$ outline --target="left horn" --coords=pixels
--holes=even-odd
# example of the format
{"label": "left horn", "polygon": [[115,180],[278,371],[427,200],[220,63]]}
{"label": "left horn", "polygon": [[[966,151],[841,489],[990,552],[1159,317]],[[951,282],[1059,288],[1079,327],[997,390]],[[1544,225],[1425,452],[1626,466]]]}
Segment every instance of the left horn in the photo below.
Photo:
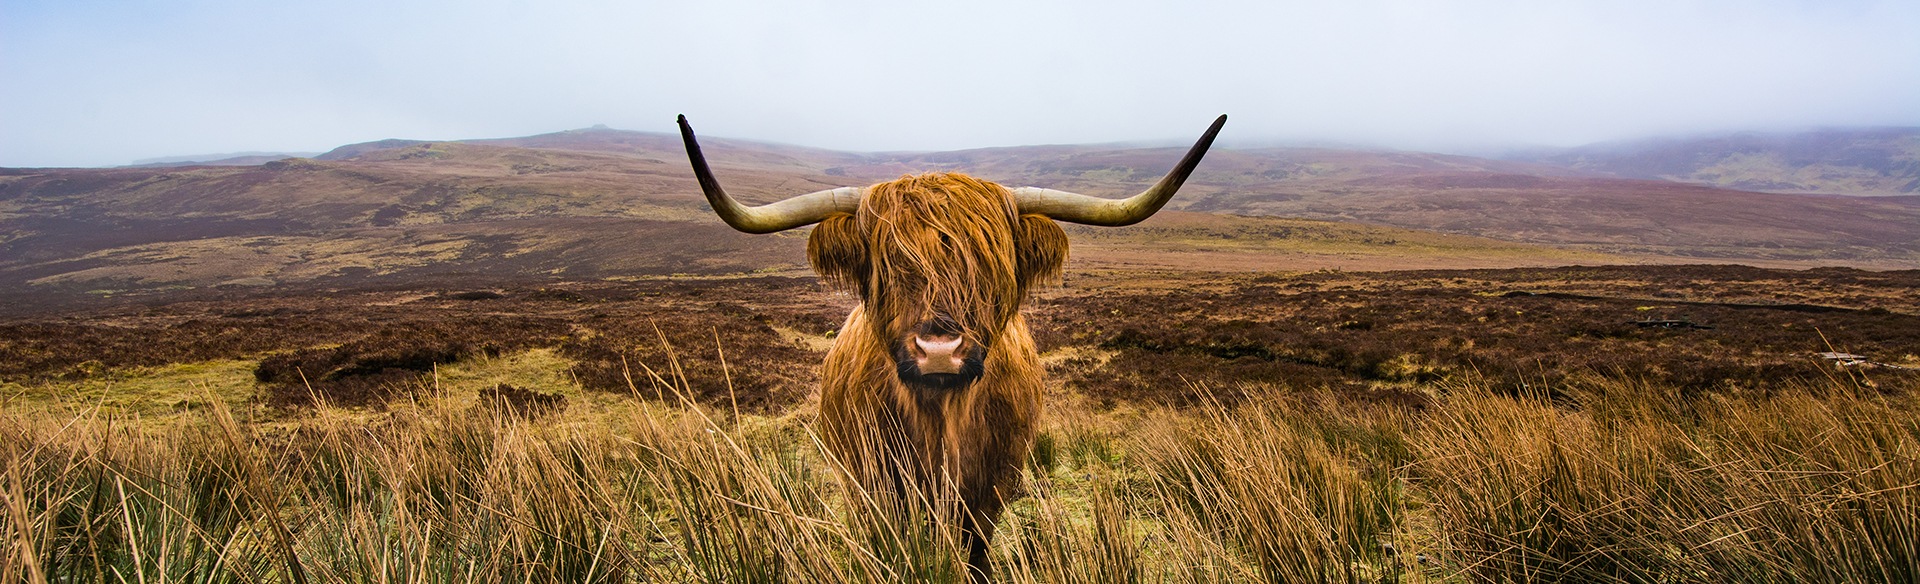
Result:
{"label": "left horn", "polygon": [[740,231],[757,234],[772,233],[816,223],[835,213],[856,213],[862,195],[861,188],[843,187],[801,195],[765,205],[751,207],[740,204],[725,192],[711,172],[685,116],[680,114],[678,122],[689,157],[698,181],[713,210],[730,226]]}
{"label": "left horn", "polygon": [[1040,214],[1060,221],[1099,226],[1127,226],[1144,220],[1159,210],[1177,191],[1202,159],[1227,119],[1227,115],[1221,115],[1186,154],[1176,167],[1152,187],[1141,193],[1126,199],[1107,199],[1051,189],[1028,187],[1011,189],[1021,213]]}

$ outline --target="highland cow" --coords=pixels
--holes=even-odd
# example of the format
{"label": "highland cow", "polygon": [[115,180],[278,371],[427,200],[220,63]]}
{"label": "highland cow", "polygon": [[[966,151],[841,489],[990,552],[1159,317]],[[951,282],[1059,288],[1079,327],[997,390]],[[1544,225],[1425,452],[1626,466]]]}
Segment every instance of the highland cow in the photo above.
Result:
{"label": "highland cow", "polygon": [[1142,221],[1160,209],[1196,167],[1227,118],[1221,115],[1172,171],[1151,188],[1129,199],[1106,199],[1041,188],[1009,188],[957,173],[928,173],[861,188],[846,187],[807,194],[754,208],[742,205],[726,194],[710,171],[684,115],[678,121],[695,174],[715,213],[735,229],[750,233],[769,233],[818,223],[808,239],[809,262],[825,280],[857,294],[861,303],[850,314],[824,362],[819,428],[833,454],[866,489],[935,502],[956,498],[957,517],[968,548],[970,577],[983,581],[990,572],[986,549],[1005,499],[1012,495],[1035,435],[1043,394],[1042,368],[1034,341],[1018,310],[1031,288],[1057,279],[1068,251],[1066,236],[1056,221],[1121,227]]}

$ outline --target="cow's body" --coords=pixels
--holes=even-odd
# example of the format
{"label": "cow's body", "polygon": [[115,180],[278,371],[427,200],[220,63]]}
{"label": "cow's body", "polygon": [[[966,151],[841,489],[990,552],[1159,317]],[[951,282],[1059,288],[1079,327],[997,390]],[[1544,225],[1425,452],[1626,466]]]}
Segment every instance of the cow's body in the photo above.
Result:
{"label": "cow's body", "polygon": [[[831,449],[867,489],[898,489],[910,484],[934,500],[951,493],[959,497],[970,539],[982,555],[1005,499],[1015,493],[1020,469],[1030,451],[1042,405],[1041,365],[1025,324],[1017,317],[986,356],[983,376],[969,387],[925,400],[895,378],[893,363],[873,335],[852,331],[840,338],[828,355],[823,370],[820,427]],[[861,309],[856,309],[847,321],[848,332],[866,325]],[[983,558],[970,558],[970,563],[981,564]]]}

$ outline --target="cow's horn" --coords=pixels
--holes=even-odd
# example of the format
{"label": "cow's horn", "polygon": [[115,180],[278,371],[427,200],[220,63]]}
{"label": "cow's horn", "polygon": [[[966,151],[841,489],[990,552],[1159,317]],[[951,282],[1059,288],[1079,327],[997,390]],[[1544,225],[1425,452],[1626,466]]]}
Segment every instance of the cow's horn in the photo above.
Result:
{"label": "cow's horn", "polygon": [[703,155],[685,116],[680,115],[678,122],[689,157],[698,181],[712,208],[728,225],[742,232],[760,234],[776,232],[816,223],[835,213],[854,213],[858,207],[862,193],[860,188],[845,187],[815,192],[760,206],[751,207],[740,204],[727,194],[714,177]]}
{"label": "cow's horn", "polygon": [[1023,187],[1012,190],[1020,212],[1043,215],[1057,220],[1097,226],[1127,226],[1144,220],[1159,210],[1175,193],[1196,167],[1225,123],[1227,116],[1222,114],[1187,153],[1177,166],[1156,184],[1142,193],[1126,199],[1107,199],[1045,188]]}

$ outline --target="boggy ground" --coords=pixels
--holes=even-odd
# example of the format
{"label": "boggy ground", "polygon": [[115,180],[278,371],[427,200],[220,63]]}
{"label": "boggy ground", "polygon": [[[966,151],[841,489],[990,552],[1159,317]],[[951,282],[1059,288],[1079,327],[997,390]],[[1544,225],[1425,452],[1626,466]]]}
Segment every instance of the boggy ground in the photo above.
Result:
{"label": "boggy ground", "polygon": [[[1253,394],[1327,391],[1342,397],[1423,402],[1441,380],[1473,378],[1496,392],[1550,391],[1563,381],[1587,377],[1659,384],[1689,393],[1777,391],[1842,374],[1814,355],[1831,350],[1863,355],[1883,366],[1849,370],[1873,386],[1910,387],[1919,373],[1920,353],[1920,272],[1876,272],[1842,269],[1786,271],[1729,266],[1624,266],[1501,270],[1231,274],[1082,272],[1036,295],[1026,308],[1056,385],[1110,406],[1117,402],[1189,404],[1202,397],[1230,402]],[[31,399],[43,388],[136,377],[160,367],[202,363],[246,363],[259,386],[247,400],[280,408],[305,404],[372,405],[404,393],[442,365],[474,356],[494,356],[541,348],[556,350],[573,382],[588,390],[628,394],[654,376],[678,376],[697,401],[773,413],[804,402],[817,381],[815,368],[855,299],[823,288],[812,277],[765,277],[579,283],[545,288],[291,291],[0,322],[0,381],[14,400]]]}
{"label": "boggy ground", "polygon": [[[1502,270],[1268,275],[1223,281],[1185,277],[1096,280],[1041,301],[1036,320],[1042,346],[1084,348],[1059,368],[1069,383],[1098,398],[1180,402],[1196,396],[1186,388],[1203,385],[1212,399],[1270,392],[1332,389],[1338,394],[1419,401],[1435,381],[1470,378],[1501,393],[1549,392],[1571,378],[1590,377],[1657,384],[1693,393],[1773,391],[1830,377],[1813,354],[1840,350],[1909,368],[1920,366],[1919,273],[1841,270],[1779,271],[1723,266],[1643,266]],[[1917,378],[1912,370],[1880,368],[1870,376],[1901,387]]]}

